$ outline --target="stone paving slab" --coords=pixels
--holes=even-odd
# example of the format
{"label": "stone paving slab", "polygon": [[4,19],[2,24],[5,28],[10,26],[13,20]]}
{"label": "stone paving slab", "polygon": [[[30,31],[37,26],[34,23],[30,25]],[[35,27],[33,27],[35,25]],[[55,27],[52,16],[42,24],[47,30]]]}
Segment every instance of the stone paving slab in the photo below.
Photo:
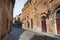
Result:
{"label": "stone paving slab", "polygon": [[28,40],[34,36],[35,34],[35,33],[28,31],[24,31],[24,33],[20,36],[19,40]]}

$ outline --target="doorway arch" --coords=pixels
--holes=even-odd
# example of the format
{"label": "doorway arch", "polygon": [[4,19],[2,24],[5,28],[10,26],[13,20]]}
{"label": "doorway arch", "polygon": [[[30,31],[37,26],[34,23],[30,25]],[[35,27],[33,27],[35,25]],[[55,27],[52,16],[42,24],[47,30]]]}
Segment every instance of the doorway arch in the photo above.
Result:
{"label": "doorway arch", "polygon": [[55,33],[58,34],[60,34],[60,3],[58,3],[55,7],[52,13],[53,15],[54,13],[54,17],[55,21],[54,19],[55,24],[54,22],[55,26],[54,24],[55,29]]}
{"label": "doorway arch", "polygon": [[60,34],[60,8],[58,8],[56,12],[56,23],[57,29],[57,33]]}

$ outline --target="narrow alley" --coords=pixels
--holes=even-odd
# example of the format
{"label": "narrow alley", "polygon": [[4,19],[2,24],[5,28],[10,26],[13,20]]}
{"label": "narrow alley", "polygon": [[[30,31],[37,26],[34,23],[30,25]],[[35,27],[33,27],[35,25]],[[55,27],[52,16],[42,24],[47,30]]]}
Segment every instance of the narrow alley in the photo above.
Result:
{"label": "narrow alley", "polygon": [[18,26],[13,26],[11,30],[10,34],[9,34],[3,39],[6,40],[18,40],[19,36],[25,31],[23,30]]}

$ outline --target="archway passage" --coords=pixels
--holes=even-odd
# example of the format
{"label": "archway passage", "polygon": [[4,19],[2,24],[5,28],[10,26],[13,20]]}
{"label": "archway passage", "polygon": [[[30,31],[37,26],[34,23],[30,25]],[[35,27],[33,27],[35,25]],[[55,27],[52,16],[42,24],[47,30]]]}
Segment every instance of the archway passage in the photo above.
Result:
{"label": "archway passage", "polygon": [[33,20],[31,18],[31,29],[33,29]]}
{"label": "archway passage", "polygon": [[42,31],[45,32],[46,32],[46,17],[44,16],[42,16],[42,22],[41,20],[42,24]]}
{"label": "archway passage", "polygon": [[57,33],[60,34],[60,11],[59,9],[56,13],[56,21],[57,29]]}
{"label": "archway passage", "polygon": [[27,21],[28,29],[29,27],[29,21]]}

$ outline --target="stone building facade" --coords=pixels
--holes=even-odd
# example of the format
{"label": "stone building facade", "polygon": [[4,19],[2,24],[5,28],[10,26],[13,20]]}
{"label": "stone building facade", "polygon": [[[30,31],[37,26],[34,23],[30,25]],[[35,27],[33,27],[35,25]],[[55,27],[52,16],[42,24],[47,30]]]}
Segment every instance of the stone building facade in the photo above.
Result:
{"label": "stone building facade", "polygon": [[22,10],[22,26],[24,29],[28,29],[38,32],[43,32],[51,34],[58,35],[60,34],[60,0],[28,0],[24,6],[24,8]]}
{"label": "stone building facade", "polygon": [[0,40],[2,40],[6,34],[8,34],[11,30],[12,23],[13,17],[13,9],[15,1],[16,0],[0,0]]}
{"label": "stone building facade", "polygon": [[27,0],[26,4],[25,4],[23,9],[22,10],[22,27],[26,29],[29,29],[30,24],[29,26],[30,20],[30,2],[28,1]]}

